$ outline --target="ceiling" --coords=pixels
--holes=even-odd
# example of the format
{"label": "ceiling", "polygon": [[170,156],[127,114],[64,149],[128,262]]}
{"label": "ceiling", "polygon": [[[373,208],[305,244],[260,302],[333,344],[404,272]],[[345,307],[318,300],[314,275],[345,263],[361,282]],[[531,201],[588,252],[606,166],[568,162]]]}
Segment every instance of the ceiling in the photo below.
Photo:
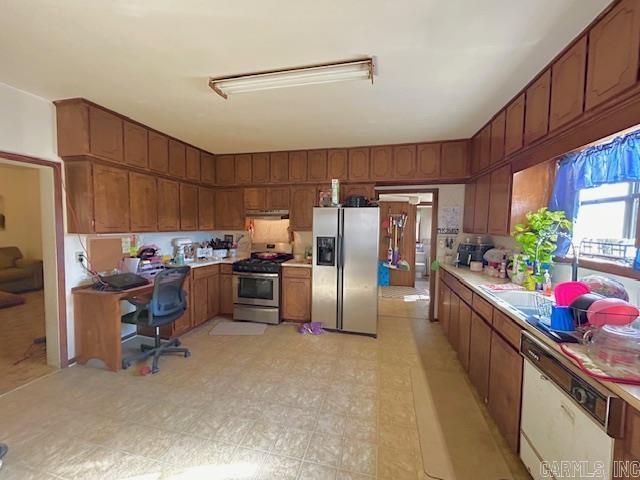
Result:
{"label": "ceiling", "polygon": [[[469,137],[517,92],[608,4],[610,0],[405,0],[277,0],[214,1],[200,0],[0,0],[0,81],[51,100],[73,97],[84,97],[212,152],[220,153],[412,142]],[[370,56],[377,57],[377,73],[374,84],[358,81],[274,90],[222,99],[207,87],[208,76],[221,76]]]}

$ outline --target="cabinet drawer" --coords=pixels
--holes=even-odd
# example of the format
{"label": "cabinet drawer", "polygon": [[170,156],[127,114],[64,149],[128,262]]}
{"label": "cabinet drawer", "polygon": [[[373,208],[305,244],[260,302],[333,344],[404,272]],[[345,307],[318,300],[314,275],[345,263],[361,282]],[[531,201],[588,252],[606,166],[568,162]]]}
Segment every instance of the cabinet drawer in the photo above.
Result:
{"label": "cabinet drawer", "polygon": [[220,272],[224,274],[231,274],[232,272],[232,264],[221,264],[220,267]]}
{"label": "cabinet drawer", "polygon": [[460,298],[466,302],[467,304],[471,305],[473,301],[473,295],[472,291],[468,288],[464,286],[459,282],[458,281],[458,286],[456,292]]}
{"label": "cabinet drawer", "polygon": [[212,266],[198,267],[193,269],[193,275],[194,279],[198,279],[206,277],[217,274],[220,272],[219,265],[210,265]]}
{"label": "cabinet drawer", "polygon": [[473,298],[472,303],[473,309],[480,315],[490,324],[492,323],[492,314],[493,308],[490,303],[485,300],[478,295],[473,293]]}
{"label": "cabinet drawer", "polygon": [[284,266],[283,269],[283,276],[290,278],[311,278],[311,268],[303,267],[288,267]]}
{"label": "cabinet drawer", "polygon": [[495,309],[493,313],[493,325],[496,331],[502,335],[513,347],[519,350],[520,344],[521,328],[510,318],[499,310]]}

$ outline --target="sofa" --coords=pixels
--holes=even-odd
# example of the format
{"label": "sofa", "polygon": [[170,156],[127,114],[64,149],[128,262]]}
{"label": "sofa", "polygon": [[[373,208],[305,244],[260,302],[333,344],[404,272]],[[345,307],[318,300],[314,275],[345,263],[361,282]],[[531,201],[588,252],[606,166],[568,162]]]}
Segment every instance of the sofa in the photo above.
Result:
{"label": "sofa", "polygon": [[0,291],[15,293],[43,289],[43,266],[41,260],[25,260],[19,248],[14,246],[9,247],[0,247]]}

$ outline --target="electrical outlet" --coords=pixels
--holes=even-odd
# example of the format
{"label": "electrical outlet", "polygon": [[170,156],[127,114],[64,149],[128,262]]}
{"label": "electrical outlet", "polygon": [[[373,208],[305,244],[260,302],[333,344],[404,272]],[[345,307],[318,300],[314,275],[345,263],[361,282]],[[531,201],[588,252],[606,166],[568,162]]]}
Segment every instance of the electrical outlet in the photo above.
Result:
{"label": "electrical outlet", "polygon": [[83,264],[84,264],[85,258],[85,253],[83,252],[76,252],[75,256],[76,260],[76,262]]}

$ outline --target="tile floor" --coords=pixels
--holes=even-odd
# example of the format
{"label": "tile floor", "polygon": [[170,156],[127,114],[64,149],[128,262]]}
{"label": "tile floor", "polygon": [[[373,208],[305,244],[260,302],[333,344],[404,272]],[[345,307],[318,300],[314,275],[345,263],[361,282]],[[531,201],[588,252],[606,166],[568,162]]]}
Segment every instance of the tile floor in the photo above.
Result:
{"label": "tile floor", "polygon": [[[183,337],[183,343],[192,350],[191,358],[162,357],[159,375],[141,377],[136,367],[116,374],[91,367],[73,366],[0,397],[0,441],[8,444],[10,449],[0,476],[0,480],[27,479],[269,479],[424,479],[410,370],[427,365],[436,372],[451,368],[447,355],[438,364],[438,355],[424,358],[419,349],[438,344],[433,352],[444,351],[446,342],[438,327],[425,322],[426,306],[386,298],[382,304],[378,339],[333,333],[315,337],[299,335],[293,325],[270,326],[263,336],[210,337],[211,322]],[[465,399],[477,409],[476,400],[468,394]]]}

